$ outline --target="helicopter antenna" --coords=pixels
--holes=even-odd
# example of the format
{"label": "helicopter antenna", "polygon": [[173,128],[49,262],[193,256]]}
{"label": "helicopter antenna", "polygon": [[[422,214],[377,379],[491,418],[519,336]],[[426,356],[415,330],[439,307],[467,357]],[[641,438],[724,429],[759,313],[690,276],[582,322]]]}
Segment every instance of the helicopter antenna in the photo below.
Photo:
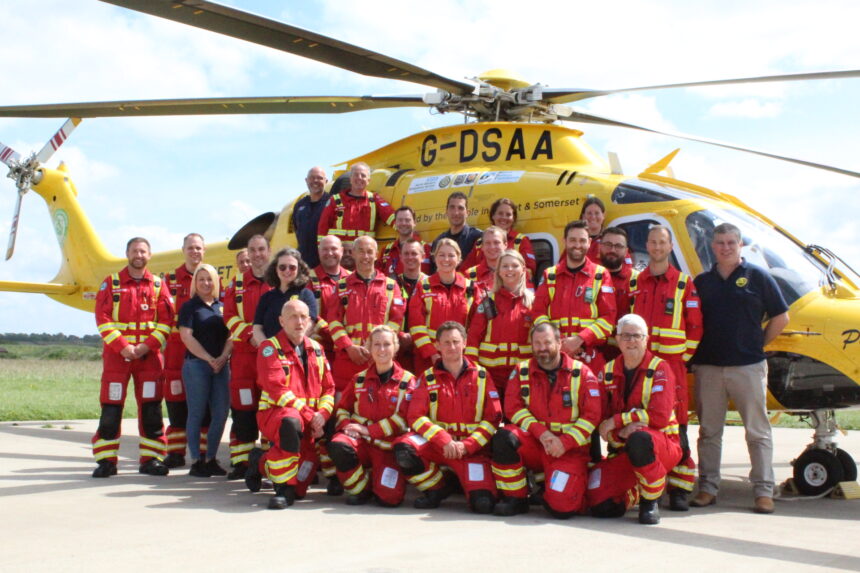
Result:
{"label": "helicopter antenna", "polygon": [[13,149],[0,143],[0,159],[9,169],[8,177],[14,180],[17,188],[17,197],[5,259],[9,260],[13,255],[15,246],[23,196],[29,191],[32,185],[38,184],[43,174],[38,170],[42,164],[46,163],[66,140],[81,120],[80,118],[70,118],[63,125],[43,147],[38,153],[31,154],[25,161],[21,162],[21,156]]}

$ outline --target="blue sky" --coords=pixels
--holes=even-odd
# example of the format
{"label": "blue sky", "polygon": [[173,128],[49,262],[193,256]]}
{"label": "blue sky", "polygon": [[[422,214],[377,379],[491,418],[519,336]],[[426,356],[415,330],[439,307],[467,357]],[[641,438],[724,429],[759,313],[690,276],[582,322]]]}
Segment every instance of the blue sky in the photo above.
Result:
{"label": "blue sky", "polygon": [[[458,80],[501,66],[549,87],[613,88],[699,80],[853,68],[860,62],[859,5],[855,2],[581,2],[543,2],[533,5],[503,1],[427,2],[330,1],[316,3],[236,0],[226,3],[375,50]],[[149,236],[156,250],[177,248],[185,232],[199,231],[211,242],[228,238],[245,222],[263,211],[276,211],[304,190],[303,176],[312,164],[333,165],[412,133],[460,121],[459,116],[434,116],[419,108],[326,116],[103,119],[85,120],[49,165],[65,160],[80,193],[79,199],[108,248],[119,255],[129,235]],[[97,2],[33,0],[25,4],[0,2],[0,35],[9,49],[4,64],[0,105],[103,100],[217,96],[418,94],[433,90],[408,83],[377,80]],[[648,92],[604,98],[581,104],[588,110],[627,121],[719,139],[860,171],[858,149],[860,79],[819,82]],[[574,125],[599,152],[617,151],[626,173],[635,174],[678,146],[683,149],[672,165],[678,178],[737,195],[803,239],[833,248],[856,267],[860,267],[860,234],[856,220],[860,199],[860,180],[692,143],[614,129]],[[0,280],[44,281],[52,277],[59,265],[59,253],[42,199],[30,193],[25,201],[15,258],[0,264]],[[0,331],[96,333],[92,317],[39,295],[5,294],[0,294]],[[62,121],[0,119],[0,141],[24,153],[41,147]],[[0,179],[0,241],[7,238],[16,194],[11,180]]]}

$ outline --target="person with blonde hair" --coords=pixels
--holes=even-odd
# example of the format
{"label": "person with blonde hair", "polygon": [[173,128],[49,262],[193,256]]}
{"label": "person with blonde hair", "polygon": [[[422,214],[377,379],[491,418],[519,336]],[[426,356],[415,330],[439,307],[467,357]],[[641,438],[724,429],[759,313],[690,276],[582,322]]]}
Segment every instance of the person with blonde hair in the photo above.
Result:
{"label": "person with blonde hair", "polygon": [[476,361],[487,369],[502,399],[508,379],[521,361],[528,361],[532,354],[529,336],[532,320],[530,315],[535,293],[528,287],[526,262],[518,251],[509,248],[502,254],[495,269],[493,291],[481,301],[472,317],[468,330],[467,356]]}
{"label": "person with blonde hair", "polygon": [[[225,426],[230,403],[229,383],[230,377],[229,359],[232,352],[232,342],[229,331],[225,324],[220,296],[220,283],[217,271],[212,265],[200,263],[194,272],[191,284],[191,298],[181,307],[177,323],[182,341],[187,349],[182,369],[183,380],[185,381],[188,406],[186,426],[189,454],[194,461],[188,475],[199,477],[223,476],[227,473],[218,463],[216,456]],[[210,415],[205,460],[200,448],[200,433],[201,423],[208,411]]]}

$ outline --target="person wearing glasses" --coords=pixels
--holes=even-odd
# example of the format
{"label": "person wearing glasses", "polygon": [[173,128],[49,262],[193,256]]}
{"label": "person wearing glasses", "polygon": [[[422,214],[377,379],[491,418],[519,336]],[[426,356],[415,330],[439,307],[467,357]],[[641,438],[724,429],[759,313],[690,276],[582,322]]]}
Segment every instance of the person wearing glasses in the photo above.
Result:
{"label": "person wearing glasses", "polygon": [[[614,287],[617,313],[621,315],[626,314],[630,309],[630,299],[629,294],[631,286],[631,281],[637,277],[639,273],[632,265],[626,255],[628,251],[628,236],[624,229],[617,227],[609,227],[601,234],[599,246],[599,263],[610,272]],[[606,359],[610,360],[618,356],[620,352],[615,337],[611,336],[602,350]]]}
{"label": "person wearing glasses", "polygon": [[261,297],[256,309],[253,328],[256,335],[266,339],[273,337],[282,329],[279,320],[283,306],[286,302],[296,299],[303,301],[308,307],[312,324],[317,320],[318,312],[317,300],[309,286],[310,280],[310,271],[297,249],[285,248],[278,252],[266,270],[265,280],[273,288]]}
{"label": "person wearing glasses", "polygon": [[675,410],[675,382],[672,366],[649,350],[648,326],[643,318],[634,314],[626,314],[617,323],[617,335],[622,355],[606,364],[603,373],[604,411],[598,429],[601,438],[608,443],[609,455],[594,466],[589,473],[587,496],[591,514],[596,517],[621,517],[639,501],[639,522],[649,526],[660,522],[658,502],[665,488],[667,474],[681,460],[682,454]]}

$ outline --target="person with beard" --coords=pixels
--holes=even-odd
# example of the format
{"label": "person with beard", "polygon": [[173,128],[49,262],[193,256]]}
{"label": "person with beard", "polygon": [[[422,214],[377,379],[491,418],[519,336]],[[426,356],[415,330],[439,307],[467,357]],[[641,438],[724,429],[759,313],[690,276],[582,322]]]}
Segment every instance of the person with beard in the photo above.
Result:
{"label": "person with beard", "polygon": [[133,376],[139,423],[139,473],[164,477],[170,470],[163,462],[166,452],[166,440],[161,409],[162,395],[162,363],[161,350],[165,346],[174,317],[174,310],[170,295],[162,280],[154,276],[146,267],[152,255],[147,238],[135,237],[128,241],[126,250],[127,266],[120,271],[105,278],[96,297],[95,318],[99,333],[103,340],[103,368],[100,393],[101,414],[97,430],[92,439],[93,455],[98,465],[91,475],[95,478],[107,478],[117,473],[117,463],[120,440],[122,415],[129,379]]}
{"label": "person with beard", "polygon": [[[475,244],[483,236],[480,230],[467,224],[468,212],[468,196],[461,191],[454,191],[448,197],[446,204],[446,214],[450,228],[441,234],[432,242],[431,251],[435,255],[440,241],[447,238],[451,240],[457,244],[460,256],[460,264],[469,256]],[[431,274],[437,271],[435,257],[431,261]]]}
{"label": "person with beard", "polygon": [[394,224],[398,236],[385,247],[377,263],[377,268],[388,276],[395,278],[404,271],[404,264],[402,258],[402,250],[410,240],[418,241],[422,249],[422,259],[420,263],[420,270],[425,273],[429,273],[431,253],[429,244],[421,242],[421,237],[416,231],[416,216],[413,207],[403,205],[396,210]]}
{"label": "person with beard", "polygon": [[[626,314],[630,309],[630,299],[629,294],[631,281],[639,274],[628,261],[626,254],[628,250],[628,238],[625,230],[618,227],[609,227],[602,232],[599,247],[600,264],[607,269],[612,277],[615,294],[617,314]],[[608,343],[603,348],[604,357],[608,361],[618,356],[619,352],[616,338],[613,336],[608,339]]]}
{"label": "person with beard", "polygon": [[507,516],[528,512],[529,508],[526,470],[546,475],[543,501],[545,508],[554,518],[565,519],[585,510],[586,479],[590,453],[591,436],[601,419],[601,394],[598,380],[587,366],[561,352],[561,334],[555,325],[545,322],[534,328],[531,335],[533,359],[519,363],[507,384],[505,400],[505,414],[512,422],[496,432],[492,442],[492,469],[501,498],[495,509],[496,515]]}
{"label": "person with beard", "polygon": [[600,371],[605,361],[598,348],[604,344],[611,333],[616,315],[615,293],[612,278],[607,270],[586,257],[590,243],[587,227],[585,221],[570,221],[564,229],[565,247],[565,259],[557,265],[545,270],[542,282],[536,293],[532,314],[535,318],[534,325],[551,320],[559,328],[562,338],[562,351],[571,357],[586,363],[594,370]]}
{"label": "person with beard", "polygon": [[426,279],[427,275],[422,270],[426,245],[416,239],[409,239],[402,244],[400,254],[403,271],[394,277],[401,289],[406,309],[401,330],[399,334],[399,348],[397,362],[412,369],[414,361],[414,352],[415,348],[409,326],[409,301],[415,291],[418,284]]}
{"label": "person with beard", "polygon": [[692,491],[695,479],[695,464],[690,456],[690,449],[687,437],[688,411],[689,407],[686,364],[694,354],[702,337],[702,325],[703,321],[699,298],[691,277],[672,266],[669,259],[673,249],[672,235],[669,228],[657,224],[649,230],[646,246],[649,257],[649,266],[631,281],[631,311],[644,319],[650,330],[650,350],[665,361],[673,370],[675,385],[675,413],[679,426],[681,444],[684,454],[682,461],[668,476],[669,484],[670,510],[686,512],[689,508],[686,496]]}

